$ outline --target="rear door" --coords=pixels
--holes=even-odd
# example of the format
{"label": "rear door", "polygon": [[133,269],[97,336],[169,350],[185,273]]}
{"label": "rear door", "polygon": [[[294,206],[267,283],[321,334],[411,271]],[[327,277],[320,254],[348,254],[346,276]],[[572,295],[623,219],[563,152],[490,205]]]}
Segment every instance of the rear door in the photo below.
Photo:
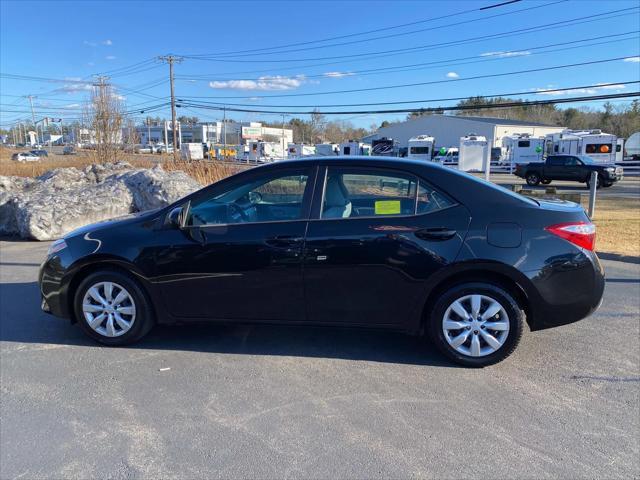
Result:
{"label": "rear door", "polygon": [[465,237],[470,219],[467,209],[425,181],[402,169],[330,166],[319,171],[314,197],[312,216],[307,229],[304,256],[304,281],[308,320],[315,323],[350,324],[373,326],[404,326],[419,309],[425,282],[432,274],[455,259]]}
{"label": "rear door", "polygon": [[564,161],[562,156],[549,156],[546,161],[544,168],[544,178],[551,180],[558,180],[566,178],[564,167]]}

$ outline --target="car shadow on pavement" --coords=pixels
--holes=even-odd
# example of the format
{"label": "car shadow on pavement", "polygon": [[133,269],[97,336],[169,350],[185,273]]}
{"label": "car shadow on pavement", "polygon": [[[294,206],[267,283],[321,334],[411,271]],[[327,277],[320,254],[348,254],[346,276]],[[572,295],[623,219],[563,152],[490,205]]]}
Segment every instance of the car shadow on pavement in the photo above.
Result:
{"label": "car shadow on pavement", "polygon": [[[395,332],[361,329],[296,326],[207,324],[201,323],[181,326],[157,326],[141,342],[125,348],[190,351],[212,353],[333,358],[391,363],[440,366],[455,368],[454,364],[448,361],[424,339]],[[40,311],[37,282],[0,284],[0,341],[30,344],[50,344],[95,347],[102,346],[84,335],[80,328],[63,319],[57,318]]]}

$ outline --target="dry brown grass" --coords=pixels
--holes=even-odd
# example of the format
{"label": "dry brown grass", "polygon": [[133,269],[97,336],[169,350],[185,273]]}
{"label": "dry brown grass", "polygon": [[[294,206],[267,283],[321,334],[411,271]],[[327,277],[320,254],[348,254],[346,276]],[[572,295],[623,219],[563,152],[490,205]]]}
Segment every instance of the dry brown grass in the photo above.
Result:
{"label": "dry brown grass", "polygon": [[[149,168],[159,164],[167,171],[174,171],[179,170],[183,171],[204,185],[213,183],[245,169],[245,166],[219,162],[173,162],[172,155],[130,154],[122,154],[119,159],[129,163],[136,168]],[[96,163],[95,152],[89,151],[79,151],[74,155],[62,155],[52,154],[48,157],[38,162],[17,162],[11,160],[11,154],[26,150],[24,149],[16,150],[4,148],[0,148],[0,175],[31,177],[35,177],[55,168],[68,167],[84,168],[89,165]]]}
{"label": "dry brown grass", "polygon": [[616,253],[633,256],[640,256],[640,199],[635,198],[597,197],[595,216],[593,220],[597,227],[596,251]]}

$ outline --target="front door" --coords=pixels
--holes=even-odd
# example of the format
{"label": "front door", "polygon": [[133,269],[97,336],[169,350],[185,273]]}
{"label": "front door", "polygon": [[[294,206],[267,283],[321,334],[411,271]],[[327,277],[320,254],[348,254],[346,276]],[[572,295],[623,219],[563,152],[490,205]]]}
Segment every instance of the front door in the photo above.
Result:
{"label": "front door", "polygon": [[357,167],[327,167],[323,187],[316,187],[315,202],[321,205],[320,211],[314,213],[307,229],[304,274],[308,320],[319,323],[350,324],[374,326],[402,326],[421,305],[425,282],[429,276],[456,258],[465,237],[470,219],[467,209],[411,174],[403,171]]}
{"label": "front door", "polygon": [[156,252],[156,281],[161,287],[166,305],[173,316],[188,319],[271,320],[298,321],[305,319],[302,279],[302,252],[312,189],[315,177],[315,167],[272,169],[247,176],[222,188],[213,187],[192,201],[186,217],[186,226],[182,229],[171,232],[173,243]]}

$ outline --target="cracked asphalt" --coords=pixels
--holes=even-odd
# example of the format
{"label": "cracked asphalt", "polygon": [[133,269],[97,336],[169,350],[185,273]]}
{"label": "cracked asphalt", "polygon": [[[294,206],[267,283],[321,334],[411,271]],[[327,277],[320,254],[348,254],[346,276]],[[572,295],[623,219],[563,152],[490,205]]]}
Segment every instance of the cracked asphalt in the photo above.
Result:
{"label": "cracked asphalt", "polygon": [[575,324],[541,332],[525,333],[517,352],[501,364],[481,370],[456,368],[420,339],[382,332],[302,327],[193,326],[156,328],[144,342],[129,348],[104,348],[87,339],[75,325],[39,312],[37,269],[48,245],[44,243],[2,241],[0,247],[0,478],[364,478],[640,478],[640,264],[605,261],[607,283],[603,307],[593,316]]}

